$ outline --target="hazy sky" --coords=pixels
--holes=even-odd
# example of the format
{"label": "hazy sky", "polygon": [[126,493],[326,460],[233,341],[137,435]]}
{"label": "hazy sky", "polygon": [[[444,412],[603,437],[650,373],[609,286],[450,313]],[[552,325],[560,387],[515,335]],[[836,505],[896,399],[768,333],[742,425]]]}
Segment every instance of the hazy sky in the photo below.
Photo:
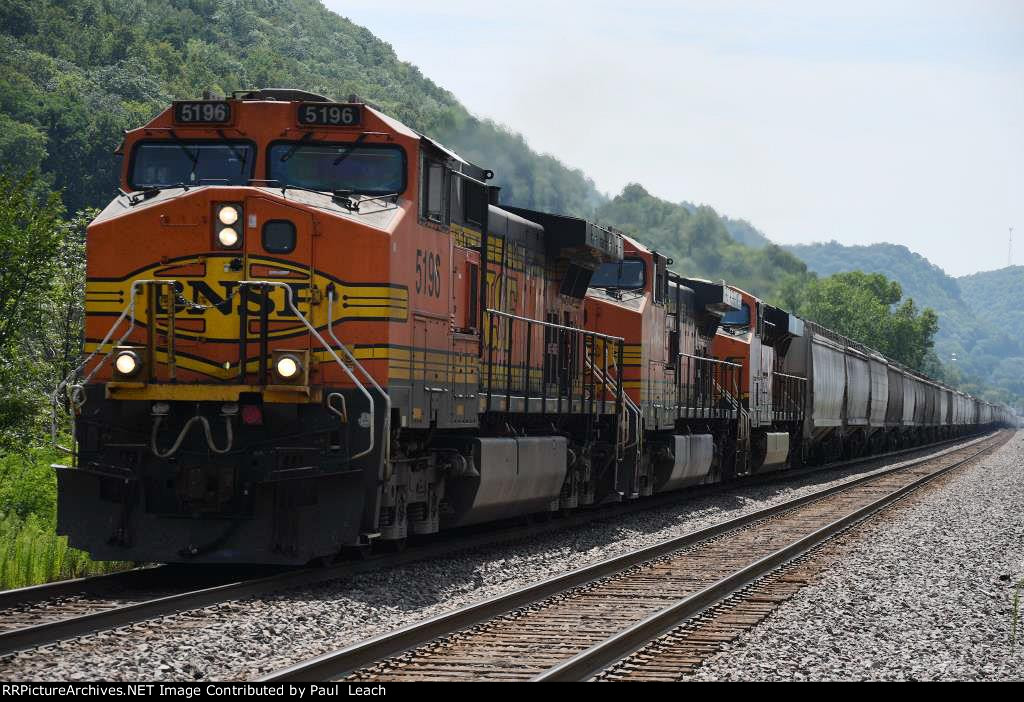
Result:
{"label": "hazy sky", "polygon": [[586,172],[605,193],[616,194],[628,182],[639,182],[660,198],[708,203],[724,214],[747,219],[778,243],[795,243],[834,239],[849,244],[888,241],[905,244],[956,276],[1006,266],[1008,226],[1016,225],[1015,263],[1024,263],[1024,0],[810,2],[605,0],[489,3],[458,0],[392,0],[384,5],[326,0],[327,6],[372,31],[478,115],[492,118],[525,135],[530,145]]}

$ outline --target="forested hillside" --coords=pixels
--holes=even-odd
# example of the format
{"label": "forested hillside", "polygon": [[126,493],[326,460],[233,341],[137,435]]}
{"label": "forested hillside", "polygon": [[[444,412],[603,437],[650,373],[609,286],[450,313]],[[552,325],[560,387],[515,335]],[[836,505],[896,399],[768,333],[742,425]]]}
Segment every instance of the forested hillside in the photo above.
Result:
{"label": "forested hillside", "polygon": [[650,195],[640,184],[630,184],[616,197],[600,206],[596,213],[597,220],[633,234],[646,243],[674,259],[673,269],[688,275],[718,280],[722,279],[770,299],[776,299],[783,283],[792,278],[803,281],[807,278],[807,267],[796,256],[769,242],[757,250],[739,243],[729,232],[729,221],[709,207],[670,203]]}
{"label": "forested hillside", "polygon": [[955,279],[959,287],[963,301],[979,319],[992,325],[1024,333],[1024,266],[1017,265],[991,271],[980,272]]}
{"label": "forested hillside", "polygon": [[784,247],[805,262],[810,270],[820,275],[854,271],[878,272],[900,283],[905,296],[934,309],[938,316],[939,330],[935,338],[935,352],[944,365],[949,380],[964,379],[966,389],[983,392],[982,385],[991,385],[1000,389],[987,392],[991,399],[1019,403],[1024,397],[1024,336],[1021,332],[1024,315],[1013,292],[1024,293],[1024,266],[955,279],[920,255],[902,246],[890,244],[876,244],[868,246],[845,246],[834,242]]}
{"label": "forested hillside", "polygon": [[[33,170],[42,176],[33,185],[43,198],[49,190],[57,191],[69,214],[106,204],[116,189],[117,158],[112,155],[123,130],[143,123],[174,99],[262,86],[290,86],[342,99],[355,93],[419,130],[432,135],[495,172],[504,203],[593,217],[619,228],[675,258],[674,268],[688,275],[727,280],[777,302],[783,285],[792,290],[810,281],[802,256],[821,274],[858,269],[883,273],[900,282],[906,295],[936,308],[940,317],[937,351],[945,359],[956,352],[964,364],[1023,355],[1012,348],[1014,340],[976,317],[961,300],[956,282],[902,247],[882,246],[845,249],[834,244],[792,248],[797,256],[773,244],[748,221],[721,216],[708,206],[663,201],[634,183],[610,200],[580,171],[531,150],[521,135],[470,114],[451,93],[438,86],[369,32],[323,7],[318,0],[45,0],[35,2],[0,0],[0,168],[14,182]],[[981,378],[982,368],[969,368]]]}
{"label": "forested hillside", "polygon": [[219,95],[251,87],[295,87],[341,99],[356,93],[417,129],[433,135],[494,170],[509,199],[540,208],[588,214],[603,199],[589,179],[552,158],[531,152],[521,137],[470,115],[452,95],[400,60],[389,45],[311,0],[94,0],[26,2],[2,0],[0,10],[0,166],[17,173],[36,168],[45,173],[71,211],[107,203],[116,184],[116,163],[112,154],[123,129],[140,125],[177,98],[197,98],[207,89]]}
{"label": "forested hillside", "polygon": [[393,49],[370,32],[325,9],[318,0],[97,0],[21,2],[0,1],[0,169],[15,177],[35,168],[43,174],[47,185],[60,192],[69,212],[105,205],[115,191],[117,162],[112,153],[124,129],[140,125],[174,99],[199,97],[207,89],[218,95],[252,87],[289,86],[343,99],[354,93],[495,172],[504,203],[591,217],[599,208],[603,219],[675,255],[680,270],[717,279],[725,278],[769,297],[784,274],[801,271],[798,261],[776,249],[757,254],[727,236],[762,248],[768,243],[749,223],[722,218],[709,208],[671,204],[639,191],[627,191],[610,203],[583,173],[530,149],[522,136],[469,114],[453,95],[423,76],[415,66],[399,61]]}
{"label": "forested hillside", "polygon": [[749,222],[743,219],[733,219],[725,216],[723,220],[726,228],[729,233],[737,242],[756,249],[761,249],[773,244],[764,234]]}
{"label": "forested hillside", "polygon": [[[356,93],[419,130],[432,135],[495,172],[504,203],[587,216],[617,227],[674,258],[674,268],[685,274],[729,281],[776,302],[784,285],[796,290],[811,279],[802,260],[771,242],[747,221],[721,216],[710,207],[663,201],[634,183],[610,200],[581,172],[530,149],[523,137],[472,115],[450,93],[422,75],[416,67],[398,60],[393,49],[366,30],[325,9],[318,0],[109,0],[17,2],[0,0],[0,170],[14,182],[33,170],[42,176],[33,185],[43,198],[49,190],[57,191],[69,215],[88,207],[102,207],[116,190],[117,159],[112,155],[123,130],[143,123],[174,99],[262,86],[290,86],[342,99]],[[881,272],[901,282],[905,294],[936,308],[941,317],[938,351],[945,359],[953,352],[968,360],[983,336],[974,317],[959,298],[957,283],[901,247],[859,247],[852,256],[832,245],[794,248],[819,274],[858,269]],[[988,359],[1009,343],[996,337],[995,347],[982,349]]]}
{"label": "forested hillside", "polygon": [[[1024,292],[1024,266],[1011,266],[1002,269],[978,273],[956,279],[961,291],[961,297],[973,315],[991,330],[990,338],[983,341],[977,349],[977,362],[991,367],[990,382],[1001,387],[1012,389],[1020,397],[1024,397]],[[1008,349],[1017,350],[1014,355],[1004,356]]]}

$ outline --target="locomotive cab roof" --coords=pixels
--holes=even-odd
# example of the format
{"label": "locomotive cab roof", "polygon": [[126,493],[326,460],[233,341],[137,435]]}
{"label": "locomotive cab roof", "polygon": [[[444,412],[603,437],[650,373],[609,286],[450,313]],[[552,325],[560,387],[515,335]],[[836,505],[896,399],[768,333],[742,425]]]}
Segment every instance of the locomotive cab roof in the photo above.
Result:
{"label": "locomotive cab roof", "polygon": [[[233,140],[251,140],[268,143],[275,140],[300,138],[314,132],[322,134],[327,130],[337,130],[339,140],[348,140],[363,134],[367,144],[378,141],[403,143],[416,142],[428,151],[432,150],[454,170],[479,181],[493,179],[493,172],[470,162],[452,150],[382,111],[379,107],[354,95],[343,101],[336,101],[322,95],[304,90],[287,88],[262,88],[235,92],[226,97],[177,100],[142,126],[125,132],[124,139],[115,152],[120,155],[126,154],[125,146],[132,147],[141,139],[167,139],[180,142],[183,138]],[[279,111],[287,105],[300,106],[306,103],[357,108],[360,119],[352,124],[305,122],[297,118],[297,112],[289,116]],[[225,111],[215,120],[180,119],[179,107],[183,105],[225,105]],[[254,116],[252,110],[275,109],[271,125],[265,113]],[[280,103],[278,107],[259,107],[255,103]],[[281,121],[285,120],[286,128],[281,132]]]}

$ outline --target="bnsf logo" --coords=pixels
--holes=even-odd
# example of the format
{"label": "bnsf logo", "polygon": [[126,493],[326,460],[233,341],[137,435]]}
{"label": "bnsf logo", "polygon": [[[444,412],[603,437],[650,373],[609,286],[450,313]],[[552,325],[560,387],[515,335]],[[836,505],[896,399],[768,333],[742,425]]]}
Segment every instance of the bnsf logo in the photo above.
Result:
{"label": "bnsf logo", "polygon": [[[208,281],[196,280],[175,283],[176,310],[195,316],[205,315],[208,310],[215,310],[225,316],[241,314],[243,297],[238,281],[218,281],[216,290]],[[279,286],[263,289],[257,286],[248,286],[244,296],[248,315],[258,315],[296,317],[287,300],[287,292]],[[311,286],[307,283],[286,283],[290,289],[292,302],[300,311],[306,312],[310,301]],[[157,311],[162,314],[166,314],[165,304],[166,296],[161,296]]]}
{"label": "bnsf logo", "polygon": [[[234,263],[231,257],[210,257],[202,259],[185,259],[135,272],[123,279],[91,279],[87,281],[86,310],[87,315],[119,316],[129,302],[133,280],[166,280],[172,285],[158,286],[160,293],[153,302],[156,318],[151,325],[163,332],[167,329],[170,301],[168,293],[173,288],[176,336],[204,341],[238,340],[243,300],[251,334],[259,333],[260,320],[265,317],[269,323],[268,332],[271,337],[282,337],[304,332],[305,327],[288,305],[285,288],[276,285],[271,287],[247,286],[243,295],[240,281],[244,274],[248,279],[282,283],[288,286],[294,306],[320,329],[326,326],[328,291],[333,290],[335,298],[331,316],[335,322],[384,320],[408,321],[408,288],[384,283],[351,283],[281,261],[251,257],[244,272],[240,270],[235,279],[224,275]],[[150,286],[139,286],[136,298],[136,320],[149,326],[150,301],[146,296]]]}

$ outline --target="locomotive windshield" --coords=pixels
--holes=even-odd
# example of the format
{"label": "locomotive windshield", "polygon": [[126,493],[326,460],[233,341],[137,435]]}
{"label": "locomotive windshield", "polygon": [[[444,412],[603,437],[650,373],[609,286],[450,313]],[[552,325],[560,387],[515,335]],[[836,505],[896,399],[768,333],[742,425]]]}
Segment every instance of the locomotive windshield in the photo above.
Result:
{"label": "locomotive windshield", "polygon": [[621,261],[602,264],[591,277],[590,288],[618,289],[639,289],[644,287],[645,279],[645,270],[644,261],[637,259],[625,259]]}
{"label": "locomotive windshield", "polygon": [[405,184],[405,153],[398,147],[359,146],[352,144],[317,144],[297,142],[279,142],[271,145],[268,157],[268,179],[283,185],[291,185],[321,191],[348,191],[371,195],[401,194]]}
{"label": "locomotive windshield", "polygon": [[721,326],[749,326],[750,322],[750,308],[747,303],[743,303],[740,309],[729,312],[722,317]]}
{"label": "locomotive windshield", "polygon": [[167,187],[177,185],[245,185],[251,177],[254,161],[252,144],[245,142],[231,142],[163,140],[138,143],[133,154],[130,183],[134,188]]}

